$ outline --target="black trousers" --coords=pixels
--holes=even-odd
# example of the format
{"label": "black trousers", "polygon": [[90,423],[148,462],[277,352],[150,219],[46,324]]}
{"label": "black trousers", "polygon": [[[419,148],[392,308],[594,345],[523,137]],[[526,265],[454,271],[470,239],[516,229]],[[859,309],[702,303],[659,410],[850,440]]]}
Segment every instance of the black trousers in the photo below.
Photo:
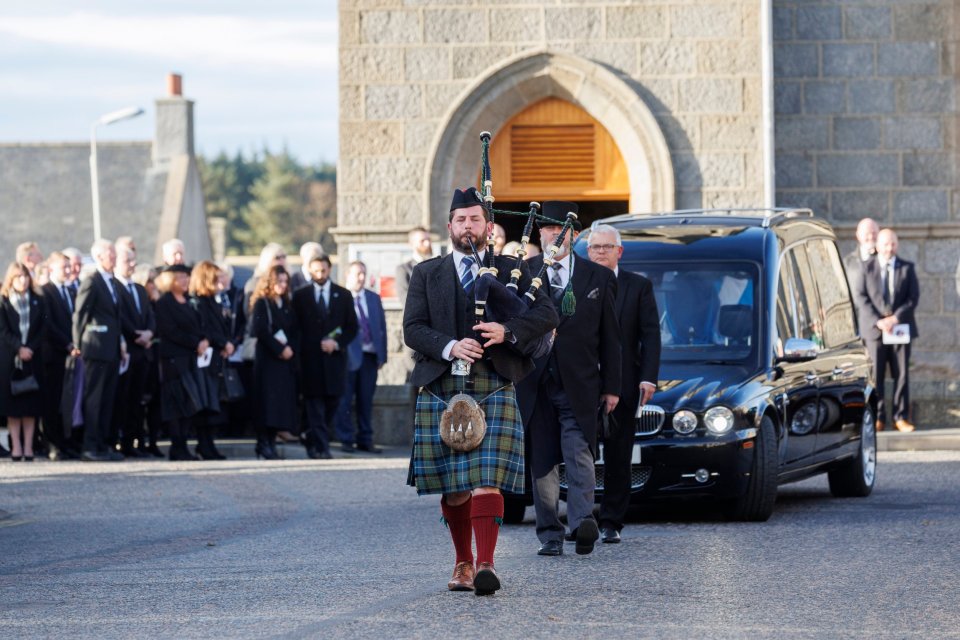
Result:
{"label": "black trousers", "polygon": [[44,383],[41,388],[44,402],[42,421],[42,427],[43,435],[50,444],[58,450],[64,449],[69,440],[70,429],[65,429],[63,417],[61,411],[61,403],[65,371],[64,362],[62,358],[59,362],[46,363],[44,367]]}
{"label": "black trousers", "polygon": [[613,527],[620,531],[623,527],[630,501],[632,455],[634,442],[634,421],[636,413],[636,403],[629,409],[621,402],[613,412],[613,416],[619,428],[613,437],[604,443],[604,495],[600,506],[599,519],[601,527]]}
{"label": "black trousers", "polygon": [[877,387],[877,419],[885,420],[887,404],[885,398],[884,382],[888,368],[894,384],[892,404],[892,417],[894,421],[901,419],[908,419],[910,414],[909,395],[909,362],[911,350],[911,344],[899,345],[885,345],[880,341],[868,340],[867,345],[868,351],[874,364],[874,371]]}
{"label": "black trousers", "polygon": [[332,438],[334,425],[341,399],[340,395],[326,395],[312,398],[305,397],[304,402],[306,413],[306,428],[302,436],[307,450],[314,449],[321,452],[329,451],[330,443]]}
{"label": "black trousers", "polygon": [[108,444],[113,445],[119,441],[124,449],[131,449],[135,439],[142,445],[144,441],[144,420],[145,416],[144,393],[146,388],[150,362],[143,358],[139,358],[131,363],[125,374],[119,377],[114,412]]}
{"label": "black trousers", "polygon": [[107,450],[107,439],[109,434],[117,389],[119,363],[115,361],[84,361],[83,411],[84,421],[84,433],[83,450],[101,453]]}

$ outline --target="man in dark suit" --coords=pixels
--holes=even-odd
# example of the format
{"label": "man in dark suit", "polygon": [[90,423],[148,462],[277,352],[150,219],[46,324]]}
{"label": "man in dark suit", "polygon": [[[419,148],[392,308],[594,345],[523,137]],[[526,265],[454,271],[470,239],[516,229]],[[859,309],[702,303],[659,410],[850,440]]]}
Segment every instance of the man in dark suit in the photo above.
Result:
{"label": "man in dark suit", "polygon": [[[355,261],[349,265],[346,278],[347,289],[352,293],[353,306],[358,322],[358,333],[347,349],[348,369],[345,393],[342,398],[337,417],[336,430],[344,452],[352,452],[356,450],[379,454],[383,451],[373,444],[372,408],[379,370],[387,360],[387,339],[385,315],[380,297],[376,292],[364,288],[366,277],[366,267],[363,262]],[[352,407],[356,401],[357,429],[353,426]]]}
{"label": "man in dark suit", "polygon": [[81,455],[70,442],[71,427],[65,425],[61,411],[61,401],[65,372],[66,359],[73,350],[72,319],[75,302],[73,290],[69,283],[71,273],[69,257],[60,252],[53,252],[48,259],[50,281],[41,288],[47,306],[47,315],[44,327],[42,356],[44,371],[42,390],[44,398],[43,433],[50,446],[49,456],[52,460],[75,459]]}
{"label": "man in dark suit", "polygon": [[856,230],[856,238],[858,246],[843,258],[850,290],[854,291],[861,276],[862,266],[872,258],[877,253],[876,244],[880,226],[871,218],[862,218],[858,224]]}
{"label": "man in dark suit", "polygon": [[395,289],[397,298],[401,305],[405,303],[410,280],[414,267],[418,264],[433,257],[433,251],[429,231],[422,227],[416,227],[408,233],[408,243],[413,252],[412,257],[397,267],[395,279]]}
{"label": "man in dark suit", "polygon": [[[123,332],[128,349],[129,365],[125,373],[119,377],[111,440],[121,437],[121,452],[128,457],[146,457],[146,444],[143,430],[145,415],[144,395],[151,364],[154,360],[152,342],[156,327],[154,312],[145,288],[131,280],[137,265],[135,252],[118,242],[115,248],[118,254],[115,274],[121,301],[121,313]],[[133,444],[137,440],[138,448]]]}
{"label": "man in dark suit", "polygon": [[73,319],[73,341],[76,346],[72,355],[81,355],[84,363],[83,409],[84,425],[83,451],[80,457],[85,461],[110,461],[123,460],[123,455],[108,446],[107,442],[114,406],[119,367],[123,351],[122,342],[121,295],[112,273],[117,258],[112,242],[101,239],[94,243],[90,252],[98,268],[82,282],[76,301],[76,307]]}
{"label": "man in dark suit", "polygon": [[865,264],[855,290],[855,297],[861,336],[873,361],[878,400],[876,429],[883,430],[885,416],[884,383],[888,364],[894,384],[892,415],[896,429],[905,432],[913,431],[915,427],[909,420],[909,363],[911,344],[884,344],[884,336],[893,336],[896,325],[908,325],[910,341],[919,337],[914,314],[919,298],[919,285],[913,263],[897,258],[898,238],[892,229],[882,229],[877,236],[877,256]]}
{"label": "man in dark suit", "polygon": [[299,253],[301,260],[301,268],[292,273],[290,283],[290,291],[294,292],[312,283],[313,279],[310,270],[310,264],[314,258],[324,254],[323,248],[318,242],[305,242],[300,248]]}
{"label": "man in dark suit", "polygon": [[[567,519],[578,555],[591,553],[600,533],[593,515],[595,480],[594,462],[597,445],[598,411],[612,412],[618,403],[621,390],[621,344],[615,306],[617,283],[613,271],[575,255],[571,263],[569,250],[580,224],[576,223],[564,239],[553,264],[543,255],[530,259],[529,264],[532,273],[538,273],[545,260],[549,266],[543,280],[560,315],[556,339],[550,353],[537,361],[536,371],[519,385],[520,407],[531,438],[533,489],[537,534],[541,544],[539,555],[557,556],[563,553],[564,527],[558,515],[560,493],[558,465],[564,462],[567,485]],[[556,222],[540,222],[541,247],[550,248],[559,235],[568,211],[578,212],[575,202],[544,202],[542,214]]]}
{"label": "man in dark suit", "polygon": [[[556,326],[557,315],[542,291],[536,295],[530,307],[505,322],[476,322],[475,297],[480,264],[486,264],[485,251],[474,255],[470,243],[482,249],[491,225],[476,189],[456,190],[451,203],[448,230],[453,251],[445,257],[423,261],[413,269],[404,314],[404,341],[416,354],[410,383],[419,388],[413,447],[408,483],[421,494],[442,494],[441,509],[457,554],[453,576],[446,586],[453,591],[475,590],[476,595],[492,594],[501,587],[494,566],[494,554],[504,507],[501,491],[522,492],[524,481],[523,427],[520,421],[513,384],[532,372],[534,364],[525,351]],[[469,395],[486,412],[486,432],[477,446],[467,451],[457,451],[444,444],[439,434],[444,411],[459,392]],[[498,282],[508,283],[514,261],[496,257]],[[521,265],[520,291],[526,291],[530,281],[525,265]],[[476,568],[472,545],[474,535],[477,543]]]}
{"label": "man in dark suit", "polygon": [[293,294],[293,305],[301,335],[300,367],[301,371],[300,384],[306,410],[306,427],[301,437],[309,457],[316,459],[331,459],[330,442],[336,415],[345,387],[347,372],[346,348],[357,334],[358,326],[350,292],[330,281],[331,262],[326,255],[314,256],[309,265],[312,278],[311,286],[304,287]]}
{"label": "man in dark suit", "polygon": [[600,534],[603,543],[618,543],[630,500],[632,456],[634,441],[634,422],[638,406],[645,406],[655,392],[658,378],[661,344],[659,317],[652,284],[646,277],[618,267],[623,253],[621,238],[618,230],[608,225],[597,225],[591,231],[588,244],[588,254],[591,260],[614,271],[617,281],[616,309],[621,333],[622,349],[622,365],[621,396],[613,415],[616,427],[612,436],[604,442],[604,494],[600,509]]}

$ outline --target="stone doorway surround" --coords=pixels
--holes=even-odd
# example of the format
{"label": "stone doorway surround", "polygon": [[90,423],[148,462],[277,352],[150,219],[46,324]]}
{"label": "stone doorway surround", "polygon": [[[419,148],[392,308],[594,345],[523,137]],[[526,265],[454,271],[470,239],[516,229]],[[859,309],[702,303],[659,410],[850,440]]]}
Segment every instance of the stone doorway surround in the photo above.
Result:
{"label": "stone doorway surround", "polygon": [[[603,66],[586,59],[542,48],[517,54],[489,68],[455,100],[441,121],[425,166],[428,203],[424,224],[433,229],[444,229],[447,223],[450,192],[453,188],[474,185],[480,164],[480,132],[486,130],[494,134],[519,111],[547,97],[558,97],[581,107],[607,129],[620,149],[629,172],[630,196],[630,211],[661,211],[674,209],[675,188],[673,168],[666,140],[652,113],[638,94],[623,77]],[[492,175],[493,193],[497,194],[497,175]]]}

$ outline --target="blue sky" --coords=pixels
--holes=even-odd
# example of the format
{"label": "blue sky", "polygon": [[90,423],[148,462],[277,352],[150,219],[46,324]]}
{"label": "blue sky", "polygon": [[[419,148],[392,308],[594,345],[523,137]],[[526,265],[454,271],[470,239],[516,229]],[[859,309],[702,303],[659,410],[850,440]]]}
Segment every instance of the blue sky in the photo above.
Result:
{"label": "blue sky", "polygon": [[166,73],[182,73],[184,96],[195,101],[195,140],[198,154],[287,148],[303,162],[336,161],[337,151],[337,0],[205,1],[164,0],[148,3],[120,1],[13,0],[0,9],[0,142],[89,141],[90,124],[103,114],[132,105],[145,108],[144,116],[98,129],[98,140],[137,140],[153,138],[154,100],[166,94]]}

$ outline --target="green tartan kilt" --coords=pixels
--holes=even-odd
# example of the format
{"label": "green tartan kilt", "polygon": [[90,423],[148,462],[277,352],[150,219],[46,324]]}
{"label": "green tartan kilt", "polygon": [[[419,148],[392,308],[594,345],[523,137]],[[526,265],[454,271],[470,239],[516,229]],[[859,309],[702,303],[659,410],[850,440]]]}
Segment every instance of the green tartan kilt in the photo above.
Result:
{"label": "green tartan kilt", "polygon": [[443,443],[439,433],[439,423],[447,402],[463,388],[461,379],[447,373],[426,387],[420,389],[416,405],[414,442],[407,484],[416,487],[419,495],[462,492],[481,487],[495,487],[511,493],[524,493],[524,435],[513,384],[484,365],[475,365],[471,377],[474,385],[467,391],[478,403],[485,413],[487,429],[481,445],[470,452],[456,452]]}

